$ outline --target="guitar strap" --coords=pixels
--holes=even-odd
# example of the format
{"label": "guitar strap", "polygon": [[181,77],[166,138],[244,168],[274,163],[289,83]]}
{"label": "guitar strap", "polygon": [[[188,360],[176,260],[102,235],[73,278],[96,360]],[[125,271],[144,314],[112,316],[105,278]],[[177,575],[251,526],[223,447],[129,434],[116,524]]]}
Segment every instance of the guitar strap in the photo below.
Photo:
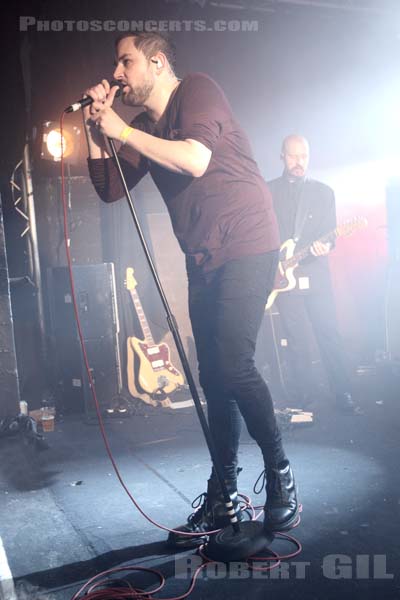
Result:
{"label": "guitar strap", "polygon": [[310,196],[304,192],[308,183],[308,178],[305,178],[300,187],[295,220],[293,239],[297,243],[301,236],[307,219],[309,206],[310,202]]}

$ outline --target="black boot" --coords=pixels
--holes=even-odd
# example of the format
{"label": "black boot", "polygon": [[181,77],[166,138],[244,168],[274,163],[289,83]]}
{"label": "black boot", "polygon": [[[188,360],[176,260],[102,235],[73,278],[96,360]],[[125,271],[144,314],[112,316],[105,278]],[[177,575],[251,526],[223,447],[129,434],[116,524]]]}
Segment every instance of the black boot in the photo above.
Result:
{"label": "black boot", "polygon": [[[177,548],[192,548],[202,545],[207,539],[207,532],[226,527],[230,524],[230,519],[227,514],[225,502],[216,476],[213,473],[208,481],[207,492],[202,494],[195,499],[192,504],[192,508],[197,508],[197,510],[189,516],[186,524],[179,526],[173,529],[187,533],[200,533],[205,532],[204,536],[199,535],[195,536],[186,535],[170,532],[167,542],[169,546]],[[237,479],[235,478],[225,480],[230,495],[232,500],[233,506],[239,521],[243,518],[238,506]]]}
{"label": "black boot", "polygon": [[299,511],[297,497],[297,491],[294,476],[288,460],[281,462],[276,468],[267,467],[264,472],[266,479],[266,490],[267,496],[266,503],[264,507],[265,516],[264,521],[264,529],[269,532],[278,531],[285,531],[293,527],[298,519]]}

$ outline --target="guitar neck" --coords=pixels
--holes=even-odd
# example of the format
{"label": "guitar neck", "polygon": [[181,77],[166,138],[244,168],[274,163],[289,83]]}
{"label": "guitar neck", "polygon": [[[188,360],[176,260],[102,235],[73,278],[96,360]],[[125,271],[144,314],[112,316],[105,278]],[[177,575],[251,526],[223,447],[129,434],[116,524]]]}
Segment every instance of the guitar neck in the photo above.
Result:
{"label": "guitar neck", "polygon": [[140,299],[138,294],[135,289],[130,291],[132,301],[136,310],[141,327],[144,339],[148,343],[154,345],[154,340],[151,333]]}
{"label": "guitar neck", "polygon": [[[285,268],[285,269],[292,266],[296,265],[298,262],[307,257],[313,244],[310,244],[297,252],[290,258],[282,262]],[[336,229],[326,234],[317,240],[318,242],[325,243],[332,242],[338,235],[338,227]]]}

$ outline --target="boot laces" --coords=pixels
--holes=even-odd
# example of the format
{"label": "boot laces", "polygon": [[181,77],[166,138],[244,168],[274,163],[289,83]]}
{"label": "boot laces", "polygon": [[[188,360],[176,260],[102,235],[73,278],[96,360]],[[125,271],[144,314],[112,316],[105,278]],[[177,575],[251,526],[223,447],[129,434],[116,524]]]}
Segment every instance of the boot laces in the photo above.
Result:
{"label": "boot laces", "polygon": [[205,492],[203,492],[194,499],[191,504],[192,508],[196,510],[188,517],[188,521],[191,522],[201,520],[208,510],[210,508],[208,504],[208,494]]}
{"label": "boot laces", "polygon": [[266,473],[266,469],[264,469],[260,474],[257,479],[253,487],[253,492],[256,494],[260,494],[263,490],[266,484],[267,478]]}
{"label": "boot laces", "polygon": [[[213,493],[210,498],[208,492],[204,492],[200,494],[192,501],[191,505],[194,510],[195,511],[188,516],[188,521],[196,524],[204,519],[213,522],[215,518],[215,508],[214,501],[221,503],[225,503],[221,492],[214,498]],[[236,490],[236,497],[234,501],[238,502],[237,497],[237,491],[236,478],[234,486]],[[243,468],[237,468],[237,473],[238,475]],[[229,492],[229,485],[228,490]]]}
{"label": "boot laces", "polygon": [[282,478],[276,469],[269,469],[267,475],[267,469],[264,469],[260,474],[253,487],[254,494],[260,494],[266,486],[268,496],[279,498],[282,503],[286,502],[287,504],[290,500],[290,493],[287,489]]}
{"label": "boot laces", "polygon": [[191,508],[197,509],[200,507],[204,506],[207,502],[207,494],[208,493],[204,492],[200,494],[192,501],[191,505],[193,507]]}

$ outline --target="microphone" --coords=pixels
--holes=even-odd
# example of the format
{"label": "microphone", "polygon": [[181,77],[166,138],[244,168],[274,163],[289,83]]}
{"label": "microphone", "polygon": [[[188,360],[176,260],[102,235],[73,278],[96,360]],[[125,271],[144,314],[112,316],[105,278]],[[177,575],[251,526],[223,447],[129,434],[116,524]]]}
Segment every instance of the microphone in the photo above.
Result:
{"label": "microphone", "polygon": [[[76,111],[93,103],[93,98],[89,96],[85,97],[87,98],[83,98],[77,102],[67,107],[64,111],[66,113],[76,112]],[[116,97],[120,96],[122,89],[125,85],[124,83],[114,80],[110,80],[110,87],[116,86],[120,87],[119,88],[114,96]]]}

